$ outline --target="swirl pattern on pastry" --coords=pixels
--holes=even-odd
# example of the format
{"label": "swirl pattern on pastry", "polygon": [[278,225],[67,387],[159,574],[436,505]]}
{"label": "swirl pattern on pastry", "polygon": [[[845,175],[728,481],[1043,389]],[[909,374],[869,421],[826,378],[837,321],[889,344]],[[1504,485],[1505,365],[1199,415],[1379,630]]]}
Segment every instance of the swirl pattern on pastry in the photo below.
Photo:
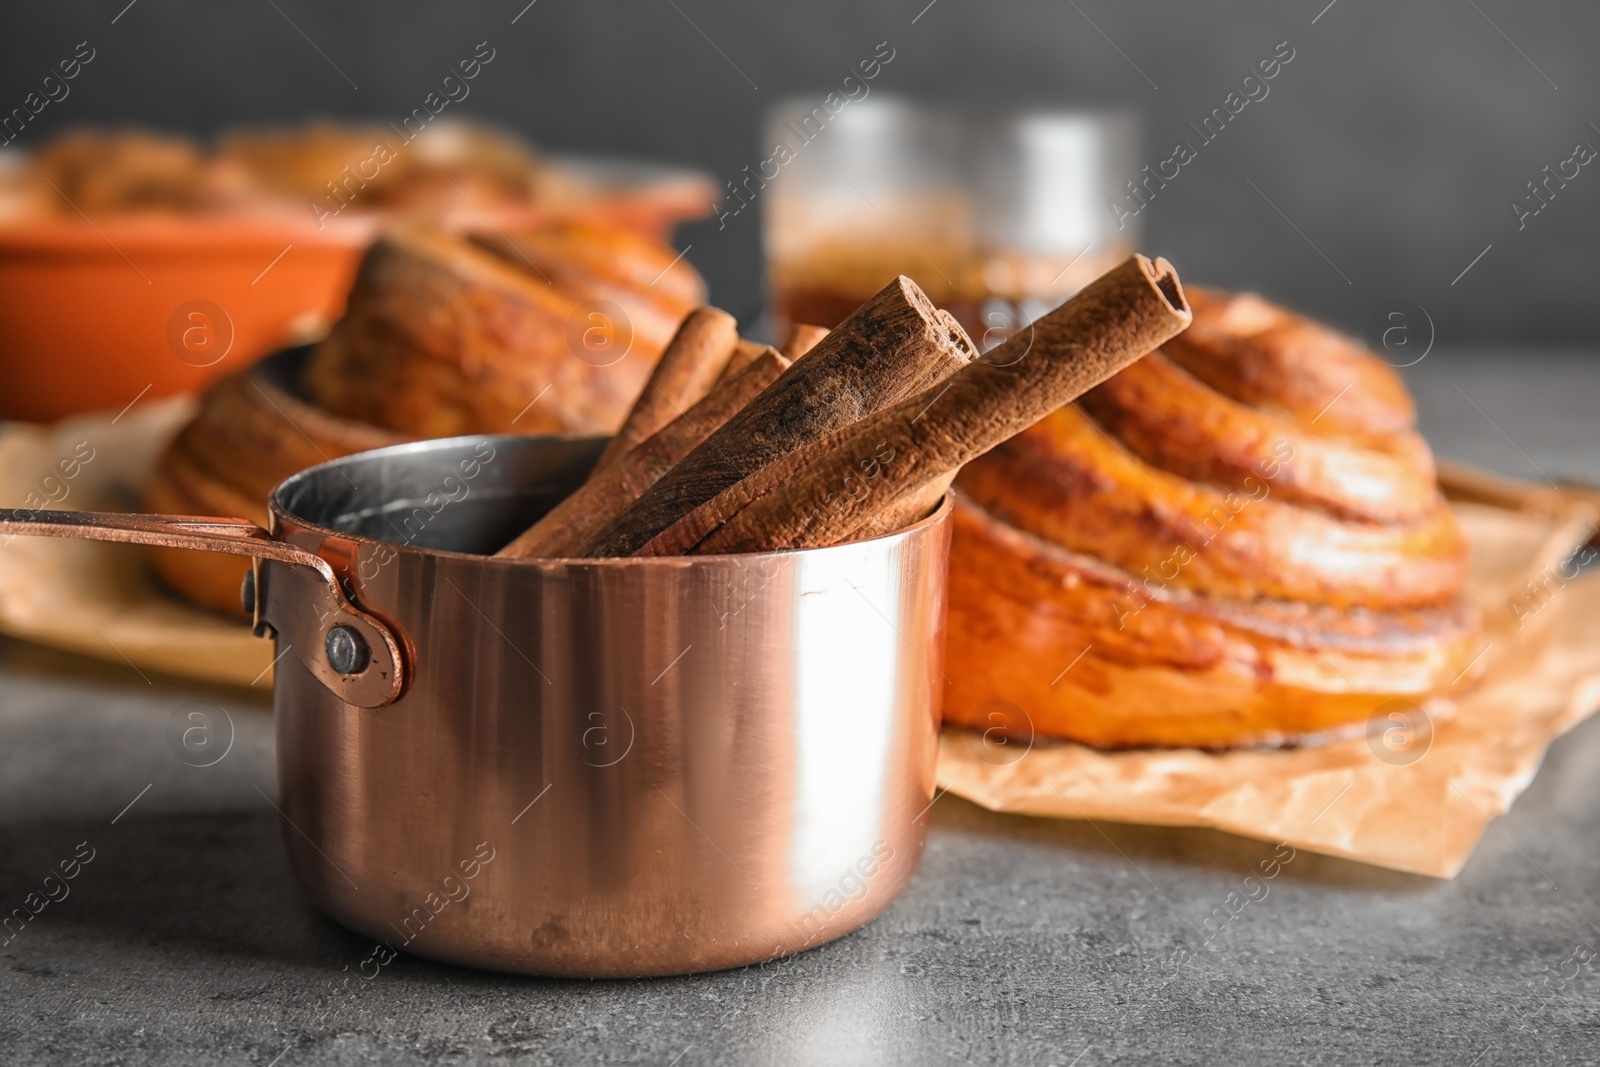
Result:
{"label": "swirl pattern on pastry", "polygon": [[1467,561],[1465,540],[1436,486],[1432,455],[1414,428],[1414,409],[1396,373],[1357,343],[1255,297],[1190,290],[1196,321],[1187,333],[962,470],[952,560],[947,719],[986,729],[996,700],[1022,710],[1038,733],[1103,745],[1191,745],[1215,747],[1281,742],[1362,722],[1386,698],[1425,699],[1443,690],[1471,657],[1476,621],[1460,595]]}
{"label": "swirl pattern on pastry", "polygon": [[[394,228],[370,248],[359,269],[346,314],[316,351],[305,380],[314,401],[332,413],[414,436],[437,437],[474,432],[599,433],[615,431],[682,317],[700,301],[698,278],[692,274],[654,288],[641,280],[651,268],[664,277],[674,266],[669,250],[624,231],[575,224],[551,226],[519,237],[478,243],[430,230]],[[580,352],[574,338],[586,338],[593,322],[623,351]],[[584,304],[604,300],[621,310],[601,310],[592,322]]]}

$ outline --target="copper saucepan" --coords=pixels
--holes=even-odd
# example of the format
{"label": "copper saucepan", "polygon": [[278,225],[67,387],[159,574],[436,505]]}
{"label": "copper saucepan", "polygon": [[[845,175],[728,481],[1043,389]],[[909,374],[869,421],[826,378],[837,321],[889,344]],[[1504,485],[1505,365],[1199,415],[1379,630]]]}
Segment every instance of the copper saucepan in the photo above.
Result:
{"label": "copper saucepan", "polygon": [[850,932],[880,913],[907,883],[922,852],[936,753],[950,504],[894,535],[828,548],[719,557],[551,561],[496,560],[491,553],[581,483],[605,441],[479,436],[396,446],[341,459],[291,477],[271,494],[272,533],[241,520],[37,511],[0,511],[0,533],[70,536],[230,552],[255,558],[245,591],[260,634],[277,640],[276,734],[285,844],[295,873],[320,908],[391,949],[510,972],[592,977],[676,974],[741,965],[804,949]]}

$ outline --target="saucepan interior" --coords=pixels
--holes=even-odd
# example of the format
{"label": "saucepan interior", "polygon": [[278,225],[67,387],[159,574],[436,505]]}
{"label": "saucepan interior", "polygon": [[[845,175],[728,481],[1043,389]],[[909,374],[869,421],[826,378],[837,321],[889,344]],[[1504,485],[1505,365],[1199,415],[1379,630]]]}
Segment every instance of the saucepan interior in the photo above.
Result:
{"label": "saucepan interior", "polygon": [[410,548],[490,556],[582,484],[607,442],[605,437],[472,436],[399,445],[363,453],[307,470],[285,481],[273,494],[276,507],[306,525]]}
{"label": "saucepan interior", "polygon": [[[924,521],[885,537],[819,549],[731,556],[598,560],[501,561],[488,556],[580,484],[604,444],[598,439],[478,437],[391,447],[312,469],[282,484],[272,499],[277,536],[328,559],[360,608],[394,628],[408,651],[409,685],[397,701],[374,709],[345,705],[293,655],[281,659],[276,689],[280,791],[291,863],[317,904],[384,947],[514,972],[595,977],[677,973],[746,964],[823,943],[879,913],[909,880],[921,854],[937,744],[949,502]],[[317,579],[309,569],[266,563],[271,594],[289,603]],[[279,645],[318,641],[317,617],[286,613]]]}

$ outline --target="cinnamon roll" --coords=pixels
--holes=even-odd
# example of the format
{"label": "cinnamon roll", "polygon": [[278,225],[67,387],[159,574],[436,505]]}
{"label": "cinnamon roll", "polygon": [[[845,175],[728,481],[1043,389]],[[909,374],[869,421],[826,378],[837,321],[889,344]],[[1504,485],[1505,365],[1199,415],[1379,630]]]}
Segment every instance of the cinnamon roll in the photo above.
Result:
{"label": "cinnamon roll", "polygon": [[[675,264],[671,250],[622,230],[570,224],[482,244],[431,230],[393,228],[374,243],[361,264],[345,315],[315,352],[305,380],[312,398],[329,412],[410,435],[433,438],[474,432],[612,433],[619,425],[680,320],[704,298],[693,271],[665,280]],[[583,346],[592,334],[601,346],[592,352]],[[648,285],[651,271],[663,284]]]}
{"label": "cinnamon roll", "polygon": [[1388,699],[1426,700],[1447,690],[1476,653],[1477,617],[1462,597],[1467,545],[1436,484],[1432,453],[1414,429],[1415,410],[1397,374],[1358,343],[1253,296],[1189,290],[1195,322],[1186,333],[962,470],[949,585],[947,721],[1114,747],[1153,745],[1210,747],[1280,744],[1357,727]]}

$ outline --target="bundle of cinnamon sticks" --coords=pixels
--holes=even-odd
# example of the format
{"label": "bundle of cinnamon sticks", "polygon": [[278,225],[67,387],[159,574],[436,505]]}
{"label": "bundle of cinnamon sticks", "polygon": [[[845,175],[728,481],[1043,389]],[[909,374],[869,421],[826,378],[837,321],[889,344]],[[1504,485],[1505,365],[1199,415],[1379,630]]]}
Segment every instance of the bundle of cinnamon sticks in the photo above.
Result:
{"label": "bundle of cinnamon sticks", "polygon": [[703,307],[686,318],[616,437],[605,450],[585,485],[498,553],[515,558],[598,557],[746,552],[822,546],[892,531],[925,516],[936,506],[963,464],[1028,427],[1182,331],[1192,316],[1171,264],[1135,255],[981,358],[961,326],[902,275],[831,331],[799,326],[780,350],[740,339],[732,316]]}

